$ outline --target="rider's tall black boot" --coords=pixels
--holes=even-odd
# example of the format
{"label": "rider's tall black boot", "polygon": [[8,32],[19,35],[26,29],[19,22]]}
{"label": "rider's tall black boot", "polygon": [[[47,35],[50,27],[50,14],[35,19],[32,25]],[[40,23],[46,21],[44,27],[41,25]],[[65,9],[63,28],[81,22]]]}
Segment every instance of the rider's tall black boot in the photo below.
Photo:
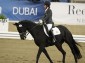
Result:
{"label": "rider's tall black boot", "polygon": [[56,42],[55,34],[54,36],[52,29],[51,31],[53,38],[53,42]]}

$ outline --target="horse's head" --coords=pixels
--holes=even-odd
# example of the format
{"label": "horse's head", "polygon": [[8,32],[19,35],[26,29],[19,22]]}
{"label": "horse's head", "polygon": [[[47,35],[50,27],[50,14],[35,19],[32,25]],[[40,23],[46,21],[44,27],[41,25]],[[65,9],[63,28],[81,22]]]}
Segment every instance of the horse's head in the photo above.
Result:
{"label": "horse's head", "polygon": [[26,39],[26,29],[22,23],[15,23],[14,25],[16,26],[17,30],[19,33],[21,39],[24,40]]}

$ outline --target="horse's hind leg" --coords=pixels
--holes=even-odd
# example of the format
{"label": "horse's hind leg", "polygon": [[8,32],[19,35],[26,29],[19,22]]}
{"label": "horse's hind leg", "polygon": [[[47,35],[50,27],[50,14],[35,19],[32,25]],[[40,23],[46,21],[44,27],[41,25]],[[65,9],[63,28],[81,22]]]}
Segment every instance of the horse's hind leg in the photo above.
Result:
{"label": "horse's hind leg", "polygon": [[71,48],[73,56],[74,56],[75,62],[76,63],[78,63],[77,57],[76,57],[74,49],[72,46],[68,46]]}
{"label": "horse's hind leg", "polygon": [[63,49],[61,44],[55,44],[55,45],[62,54],[63,56],[62,62],[65,63],[65,59],[66,53]]}
{"label": "horse's hind leg", "polygon": [[71,48],[73,56],[74,56],[75,62],[76,63],[78,63],[77,57],[76,57],[74,49],[72,46],[68,46]]}

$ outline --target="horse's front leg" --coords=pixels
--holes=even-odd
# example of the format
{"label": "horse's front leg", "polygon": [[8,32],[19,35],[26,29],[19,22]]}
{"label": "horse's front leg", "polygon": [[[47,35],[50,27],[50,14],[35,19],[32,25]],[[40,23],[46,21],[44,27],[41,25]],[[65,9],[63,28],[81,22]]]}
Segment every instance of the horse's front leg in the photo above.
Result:
{"label": "horse's front leg", "polygon": [[41,48],[39,48],[36,59],[36,63],[38,63],[38,61],[42,52]]}
{"label": "horse's front leg", "polygon": [[49,60],[51,62],[49,63],[53,63],[50,57],[45,48],[43,48],[43,52]]}

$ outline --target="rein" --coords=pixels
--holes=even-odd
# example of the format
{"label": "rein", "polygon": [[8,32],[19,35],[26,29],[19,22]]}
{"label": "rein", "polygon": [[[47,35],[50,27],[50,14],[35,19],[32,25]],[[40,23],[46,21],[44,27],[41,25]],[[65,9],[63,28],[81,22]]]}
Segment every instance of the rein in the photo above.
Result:
{"label": "rein", "polygon": [[[39,23],[36,25],[31,29],[29,30],[31,30],[38,26],[40,23]],[[24,32],[26,33],[26,37],[29,33],[28,31]]]}

